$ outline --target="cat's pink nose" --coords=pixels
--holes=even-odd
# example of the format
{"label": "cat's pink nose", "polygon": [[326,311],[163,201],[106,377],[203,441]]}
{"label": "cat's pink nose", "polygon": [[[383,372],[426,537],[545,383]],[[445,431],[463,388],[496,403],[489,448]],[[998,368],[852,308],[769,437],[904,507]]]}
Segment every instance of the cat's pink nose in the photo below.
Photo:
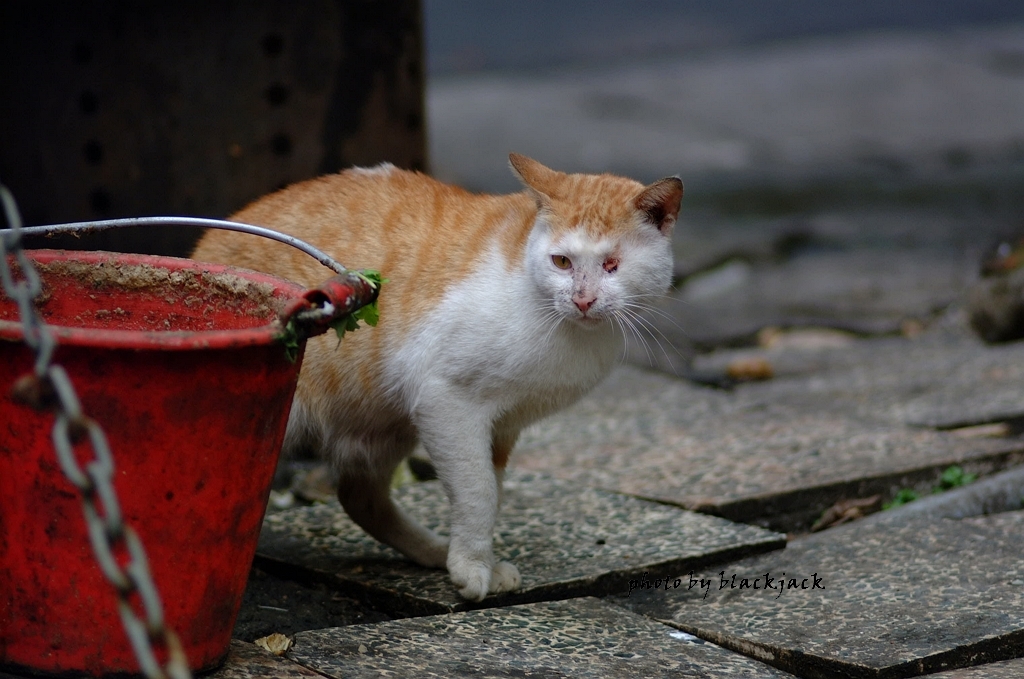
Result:
{"label": "cat's pink nose", "polygon": [[596,300],[596,297],[573,297],[573,301],[577,307],[582,311],[580,312],[586,313]]}

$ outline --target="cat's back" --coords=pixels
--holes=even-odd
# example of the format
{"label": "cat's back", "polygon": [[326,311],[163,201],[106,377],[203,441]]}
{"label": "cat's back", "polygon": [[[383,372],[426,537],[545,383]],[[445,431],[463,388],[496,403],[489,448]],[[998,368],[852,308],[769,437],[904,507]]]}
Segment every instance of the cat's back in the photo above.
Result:
{"label": "cat's back", "polygon": [[[351,269],[378,269],[389,281],[383,301],[398,302],[406,289],[415,289],[420,296],[439,296],[448,287],[471,273],[485,251],[497,240],[504,242],[506,254],[515,258],[515,249],[525,241],[531,221],[531,201],[526,195],[496,196],[474,194],[416,172],[405,171],[386,163],[370,169],[357,168],[301,182],[259,199],[230,217],[232,221],[254,224],[291,234],[321,249]],[[314,285],[331,274],[309,256],[282,244],[257,237],[225,231],[210,231],[203,237],[192,255],[198,260],[230,264],[271,273],[307,285]]]}
{"label": "cat's back", "polygon": [[[525,243],[532,220],[532,200],[524,194],[505,196],[478,195],[419,174],[384,165],[369,169],[353,169],[295,184],[258,200],[231,216],[231,220],[274,229],[307,241],[351,269],[377,269],[387,281],[379,298],[380,321],[377,327],[347,335],[341,345],[332,334],[309,340],[298,393],[309,413],[325,407],[324,416],[334,407],[347,412],[350,427],[395,427],[402,416],[383,407],[392,391],[384,377],[385,365],[410,340],[452,289],[466,285],[487,259],[484,253],[500,242],[509,254]],[[236,232],[210,229],[202,238],[193,253],[193,259],[264,271],[312,288],[333,274],[307,254],[276,241]],[[363,412],[362,405],[371,402],[378,404],[371,415]]]}

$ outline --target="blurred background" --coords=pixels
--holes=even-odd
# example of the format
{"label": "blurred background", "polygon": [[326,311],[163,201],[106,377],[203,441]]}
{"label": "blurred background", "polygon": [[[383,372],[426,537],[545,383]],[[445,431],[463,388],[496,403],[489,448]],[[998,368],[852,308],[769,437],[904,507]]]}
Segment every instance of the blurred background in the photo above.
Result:
{"label": "blurred background", "polygon": [[[688,197],[703,204],[729,184],[786,187],[795,181],[805,182],[796,192],[813,201],[822,181],[860,177],[884,184],[1009,167],[1024,157],[1024,122],[1020,94],[1024,76],[1023,5],[1007,0],[973,2],[869,0],[857,3],[780,0],[768,3],[739,0],[678,2],[605,0],[583,4],[563,1],[459,3],[448,0],[425,0],[430,150],[434,172],[488,189],[514,189],[497,157],[511,148],[572,169],[647,174],[681,173],[699,192]],[[723,205],[730,209],[786,210],[785,196],[747,196],[745,203],[761,200],[761,205]]]}
{"label": "blurred background", "polygon": [[677,173],[687,186],[681,226],[676,235],[676,287],[662,309],[648,318],[648,335],[632,348],[632,359],[694,378],[694,357],[718,348],[772,343],[782,329],[815,329],[825,345],[853,336],[914,335],[937,320],[974,305],[994,305],[1001,340],[1021,334],[1020,284],[996,301],[971,294],[981,284],[980,272],[1016,262],[995,253],[1017,253],[1024,222],[1024,6],[1012,1],[817,2],[812,0],[645,1],[460,3],[449,0],[428,0],[424,3],[428,70],[427,115],[432,172],[447,180],[489,192],[516,189],[502,159],[512,149],[563,170],[624,173],[645,181]]}
{"label": "blurred background", "polygon": [[[684,216],[676,240],[677,286],[664,311],[673,321],[653,321],[644,359],[679,374],[697,351],[753,342],[764,328],[810,326],[868,335],[914,332],[963,299],[995,252],[1013,252],[1024,227],[1024,3],[1012,0],[865,0],[856,3],[816,0],[569,1],[345,0],[143,3],[87,2],[2,3],[0,14],[0,177],[15,191],[28,224],[159,214],[223,217],[266,192],[308,177],[385,160],[481,191],[516,191],[506,154],[516,150],[563,171],[620,172],[646,182],[675,173],[685,182]],[[150,229],[55,242],[61,245],[186,255],[196,233]]]}

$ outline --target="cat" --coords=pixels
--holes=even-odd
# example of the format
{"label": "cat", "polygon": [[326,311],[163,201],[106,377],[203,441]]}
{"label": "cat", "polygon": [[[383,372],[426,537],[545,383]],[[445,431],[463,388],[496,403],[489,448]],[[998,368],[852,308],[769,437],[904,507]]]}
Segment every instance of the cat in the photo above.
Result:
{"label": "cat", "polygon": [[[647,186],[615,175],[563,174],[521,155],[510,154],[510,165],[527,190],[510,196],[479,195],[391,165],[353,169],[296,184],[254,202],[229,218],[286,232],[315,245],[353,269],[377,269],[388,280],[379,295],[380,324],[345,335],[341,345],[333,334],[309,340],[286,435],[283,453],[310,445],[331,457],[339,478],[338,496],[347,514],[368,533],[423,566],[447,569],[461,596],[472,601],[520,587],[521,577],[515,565],[493,558],[492,540],[505,466],[520,431],[527,425],[578,400],[612,370],[639,311],[668,290],[673,272],[671,238],[684,190],[680,178],[671,176]],[[192,258],[268,272],[312,287],[331,274],[304,254],[274,242],[225,231],[210,231],[200,240]],[[390,481],[396,467],[420,441],[427,450],[450,502],[450,539],[444,539],[411,520],[390,498]]]}

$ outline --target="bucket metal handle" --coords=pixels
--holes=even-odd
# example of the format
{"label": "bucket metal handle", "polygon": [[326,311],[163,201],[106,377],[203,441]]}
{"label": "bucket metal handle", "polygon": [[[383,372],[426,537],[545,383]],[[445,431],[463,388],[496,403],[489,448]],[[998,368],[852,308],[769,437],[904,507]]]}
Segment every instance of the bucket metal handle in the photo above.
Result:
{"label": "bucket metal handle", "polygon": [[337,274],[288,304],[281,315],[281,325],[294,327],[302,339],[325,333],[336,323],[361,308],[376,302],[380,287],[358,272],[349,270],[323,251],[295,237],[268,228],[237,222],[207,218],[158,216],[150,217],[112,219],[28,227],[20,228],[22,236],[47,236],[69,233],[80,234],[98,232],[116,228],[163,226],[182,226],[221,229],[257,235],[289,245],[307,254]]}
{"label": "bucket metal handle", "polygon": [[153,217],[127,218],[79,222],[29,227],[21,227],[20,232],[26,236],[48,236],[66,233],[86,234],[117,228],[163,226],[185,226],[236,231],[265,237],[294,247],[313,257],[323,265],[340,274],[348,271],[344,266],[319,249],[295,237],[270,229],[253,225],[216,219],[205,218],[157,216]]}

